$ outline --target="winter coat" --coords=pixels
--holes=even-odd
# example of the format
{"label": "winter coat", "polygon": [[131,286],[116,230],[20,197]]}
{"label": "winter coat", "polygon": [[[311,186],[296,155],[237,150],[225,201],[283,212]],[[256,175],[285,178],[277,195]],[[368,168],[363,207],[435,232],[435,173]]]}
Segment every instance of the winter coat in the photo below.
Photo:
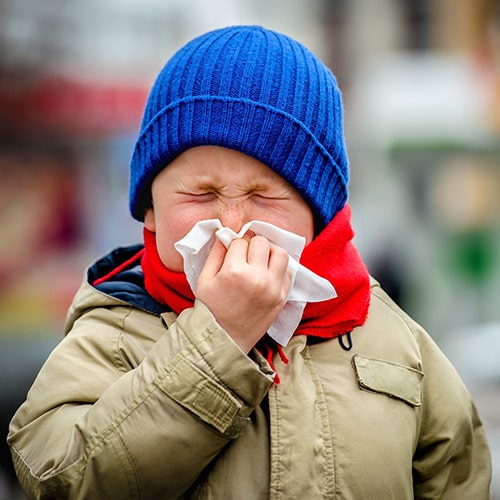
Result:
{"label": "winter coat", "polygon": [[140,268],[129,269],[97,289],[88,283],[137,249],[120,250],[91,268],[69,311],[65,337],[46,361],[24,403],[13,418],[8,438],[20,483],[33,498],[118,499],[134,498],[273,499],[476,499],[489,499],[490,459],[484,432],[471,398],[454,369],[427,333],[395,305],[374,280],[371,285],[371,305],[366,323],[347,336],[324,341],[296,335],[284,349],[288,364],[275,355],[274,366],[282,381],[273,384],[274,370],[256,349],[246,356],[214,319],[210,311],[199,301],[178,316],[164,309],[144,291]]}

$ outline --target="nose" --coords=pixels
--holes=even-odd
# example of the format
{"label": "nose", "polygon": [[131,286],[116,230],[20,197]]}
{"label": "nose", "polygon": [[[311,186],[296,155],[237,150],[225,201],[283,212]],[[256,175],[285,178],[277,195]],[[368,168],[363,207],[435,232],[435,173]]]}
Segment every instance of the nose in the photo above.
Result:
{"label": "nose", "polygon": [[218,213],[218,217],[222,224],[222,225],[231,229],[235,232],[239,232],[243,225],[251,220],[250,216],[251,216],[247,200],[238,200],[240,201],[232,200],[219,200]]}

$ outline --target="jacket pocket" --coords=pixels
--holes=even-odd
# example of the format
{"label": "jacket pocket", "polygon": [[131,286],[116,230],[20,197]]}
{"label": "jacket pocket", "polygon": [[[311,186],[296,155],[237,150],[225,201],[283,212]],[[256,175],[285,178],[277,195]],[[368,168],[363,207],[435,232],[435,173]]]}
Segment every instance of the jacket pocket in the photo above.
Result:
{"label": "jacket pocket", "polygon": [[399,364],[388,361],[367,357],[357,354],[353,356],[352,360],[359,386],[363,389],[387,395],[387,396],[399,399],[412,406],[421,406],[421,385],[424,374],[419,370]]}

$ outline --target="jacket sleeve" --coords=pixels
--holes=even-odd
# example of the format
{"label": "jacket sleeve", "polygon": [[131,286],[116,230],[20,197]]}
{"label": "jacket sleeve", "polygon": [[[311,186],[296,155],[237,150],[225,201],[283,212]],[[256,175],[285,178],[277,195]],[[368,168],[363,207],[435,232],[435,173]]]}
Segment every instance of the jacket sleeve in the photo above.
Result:
{"label": "jacket sleeve", "polygon": [[415,499],[439,498],[444,500],[449,499],[466,498],[484,500],[491,498],[490,488],[491,476],[491,459],[483,427],[471,398],[463,383],[453,367],[434,342],[425,332],[421,332],[419,339],[423,362],[424,377],[423,382],[422,407],[423,411],[420,437],[413,464]]}
{"label": "jacket sleeve", "polygon": [[[126,368],[123,361],[130,354],[119,351],[124,348],[120,340],[125,328],[116,321],[103,324],[102,315],[91,311],[75,323],[73,330],[53,352],[40,372],[24,403],[13,418],[8,438],[19,480],[31,498],[178,498],[194,483],[201,472],[231,439],[236,438],[272,384],[273,373],[263,359],[256,355],[256,362],[246,356],[220,327],[204,304],[196,301],[195,308],[184,311],[169,328],[161,323],[162,332],[134,368]],[[141,328],[159,328],[160,319],[150,317],[151,325],[142,319]],[[134,321],[120,313],[120,321]]]}

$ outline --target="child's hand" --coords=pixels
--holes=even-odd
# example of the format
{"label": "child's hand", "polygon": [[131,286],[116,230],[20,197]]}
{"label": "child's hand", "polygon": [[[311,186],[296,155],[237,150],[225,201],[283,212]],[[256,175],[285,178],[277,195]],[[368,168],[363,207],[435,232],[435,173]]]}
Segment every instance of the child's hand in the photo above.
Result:
{"label": "child's hand", "polygon": [[264,236],[246,236],[232,241],[228,249],[217,239],[206,261],[196,284],[196,297],[208,307],[219,323],[240,347],[247,354],[264,334],[284,307],[290,286],[291,276],[288,267],[288,254],[284,249],[272,246]]}

